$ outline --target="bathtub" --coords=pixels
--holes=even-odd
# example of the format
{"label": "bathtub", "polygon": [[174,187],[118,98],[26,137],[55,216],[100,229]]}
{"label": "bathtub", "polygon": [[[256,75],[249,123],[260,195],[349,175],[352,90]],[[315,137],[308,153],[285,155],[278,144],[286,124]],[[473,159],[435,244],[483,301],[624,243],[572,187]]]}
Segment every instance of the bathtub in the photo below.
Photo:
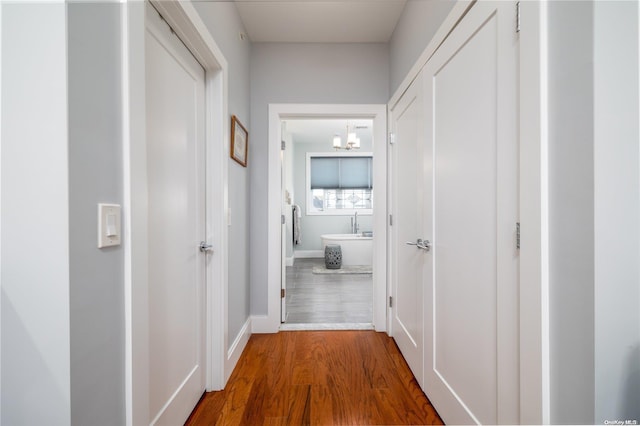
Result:
{"label": "bathtub", "polygon": [[373,237],[364,237],[359,234],[327,234],[321,236],[323,254],[326,245],[333,244],[337,244],[341,246],[342,256],[342,264],[347,266],[360,265],[372,265],[373,255]]}

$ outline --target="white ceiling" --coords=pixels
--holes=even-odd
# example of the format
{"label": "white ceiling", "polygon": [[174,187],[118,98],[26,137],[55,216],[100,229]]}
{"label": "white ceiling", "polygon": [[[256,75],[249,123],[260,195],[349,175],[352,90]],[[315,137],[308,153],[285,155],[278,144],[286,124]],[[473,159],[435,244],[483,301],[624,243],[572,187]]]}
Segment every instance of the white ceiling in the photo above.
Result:
{"label": "white ceiling", "polygon": [[372,137],[372,128],[373,122],[369,119],[355,119],[351,120],[343,119],[290,119],[286,121],[286,131],[291,134],[294,143],[326,143],[329,148],[332,144],[333,138],[336,134],[340,135],[344,143],[346,140],[346,135],[347,123],[352,130],[355,125],[355,132],[364,144],[371,141]]}
{"label": "white ceiling", "polygon": [[314,42],[335,43],[362,42],[388,42],[391,36],[407,0],[238,0],[234,0],[250,40],[254,42]]}

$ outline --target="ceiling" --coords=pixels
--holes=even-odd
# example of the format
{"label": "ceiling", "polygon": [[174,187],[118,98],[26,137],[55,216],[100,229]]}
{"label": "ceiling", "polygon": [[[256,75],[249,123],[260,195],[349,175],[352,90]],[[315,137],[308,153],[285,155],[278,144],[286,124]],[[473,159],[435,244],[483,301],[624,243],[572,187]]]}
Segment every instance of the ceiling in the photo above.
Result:
{"label": "ceiling", "polygon": [[384,43],[389,41],[407,0],[239,0],[234,0],[250,40],[254,42],[299,42],[340,43]]}
{"label": "ceiling", "polygon": [[346,133],[347,123],[351,130],[354,126],[357,135],[363,143],[369,143],[372,139],[372,128],[373,124],[372,119],[289,119],[284,121],[286,122],[286,131],[291,134],[294,143],[326,143],[329,148],[332,144],[333,138],[336,134],[341,136],[343,143],[346,139]]}

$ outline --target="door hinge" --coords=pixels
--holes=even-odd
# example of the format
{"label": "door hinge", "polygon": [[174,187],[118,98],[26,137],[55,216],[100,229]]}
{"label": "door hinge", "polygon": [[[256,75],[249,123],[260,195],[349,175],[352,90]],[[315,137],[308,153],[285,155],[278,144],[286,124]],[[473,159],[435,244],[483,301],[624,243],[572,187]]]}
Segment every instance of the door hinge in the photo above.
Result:
{"label": "door hinge", "polygon": [[284,214],[281,214],[281,223],[283,226],[286,222],[286,219]]}
{"label": "door hinge", "polygon": [[285,298],[286,293],[285,289],[281,289],[281,298]]}
{"label": "door hinge", "polygon": [[393,226],[393,217],[390,213],[389,218],[389,225],[392,226]]}
{"label": "door hinge", "polygon": [[389,144],[394,145],[396,141],[395,133],[389,133],[388,138]]}
{"label": "door hinge", "polygon": [[392,308],[393,306],[393,300],[392,296],[389,296],[389,308]]}
{"label": "door hinge", "polygon": [[519,249],[520,249],[521,245],[521,239],[520,222],[516,223],[516,248]]}
{"label": "door hinge", "polygon": [[521,28],[521,19],[520,2],[517,2],[516,5],[516,33],[519,33]]}
{"label": "door hinge", "polygon": [[281,142],[281,150],[285,150],[286,148],[286,143],[283,139]]}

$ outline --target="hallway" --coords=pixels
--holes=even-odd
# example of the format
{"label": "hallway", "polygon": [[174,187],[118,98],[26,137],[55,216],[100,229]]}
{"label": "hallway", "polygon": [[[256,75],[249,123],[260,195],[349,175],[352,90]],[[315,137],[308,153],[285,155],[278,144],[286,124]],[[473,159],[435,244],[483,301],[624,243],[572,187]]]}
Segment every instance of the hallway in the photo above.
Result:
{"label": "hallway", "polygon": [[[597,424],[640,421],[640,10],[640,1],[292,0],[158,0],[82,1],[0,0],[0,425],[37,425],[264,424]],[[302,232],[293,251],[283,247],[295,203],[303,211],[324,193],[305,221],[331,216],[348,232],[352,213],[323,211],[339,192],[354,205],[371,197],[371,222],[359,224],[374,235],[371,286],[362,276],[334,281],[297,269],[300,280],[282,291],[283,266],[298,258],[322,257],[321,232]],[[349,125],[316,141],[296,136],[292,120],[372,120],[371,144],[348,147]],[[325,183],[310,178],[312,157],[360,157],[372,151],[366,186],[333,161]],[[303,156],[297,179],[285,166]],[[359,330],[325,330],[351,320]],[[312,292],[323,292],[323,302],[310,302]],[[353,300],[366,291],[372,305]]]}
{"label": "hallway", "polygon": [[186,425],[274,425],[278,424],[315,425],[349,424],[353,425],[396,424],[414,425],[443,424],[440,418],[418,385],[392,339],[385,334],[371,331],[297,331],[253,335],[239,361],[224,391],[206,394],[187,421]]}

